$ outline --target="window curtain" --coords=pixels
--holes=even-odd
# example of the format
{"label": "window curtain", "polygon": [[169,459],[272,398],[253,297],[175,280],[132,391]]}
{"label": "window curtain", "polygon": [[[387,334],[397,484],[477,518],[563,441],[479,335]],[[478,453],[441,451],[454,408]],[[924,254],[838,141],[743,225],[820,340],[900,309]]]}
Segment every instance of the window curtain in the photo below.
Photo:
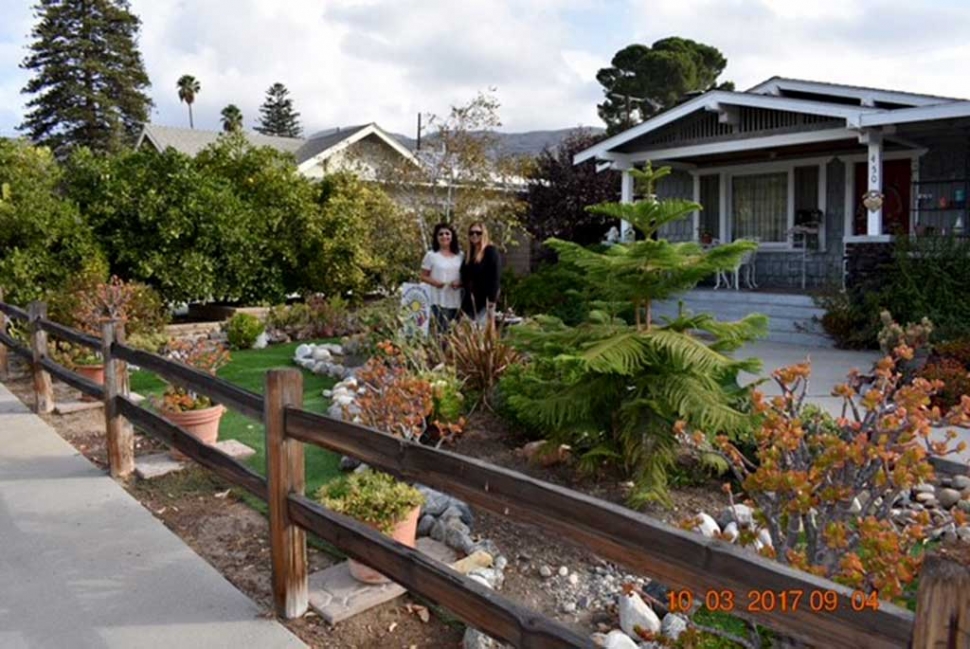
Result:
{"label": "window curtain", "polygon": [[754,239],[764,242],[778,242],[783,243],[787,241],[788,219],[787,215],[788,201],[788,174],[784,172],[766,174],[737,176],[732,179],[732,198],[733,230],[734,239]]}

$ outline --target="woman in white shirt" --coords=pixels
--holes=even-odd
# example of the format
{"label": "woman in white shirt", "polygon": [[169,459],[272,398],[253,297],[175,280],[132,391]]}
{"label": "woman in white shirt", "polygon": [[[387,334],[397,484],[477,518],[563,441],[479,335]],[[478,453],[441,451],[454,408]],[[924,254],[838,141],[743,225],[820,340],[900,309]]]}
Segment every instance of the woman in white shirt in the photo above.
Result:
{"label": "woman in white shirt", "polygon": [[426,253],[421,266],[421,281],[430,286],[432,316],[438,332],[445,332],[458,315],[462,300],[460,275],[463,259],[456,232],[449,224],[440,223],[435,226],[433,233],[432,250]]}

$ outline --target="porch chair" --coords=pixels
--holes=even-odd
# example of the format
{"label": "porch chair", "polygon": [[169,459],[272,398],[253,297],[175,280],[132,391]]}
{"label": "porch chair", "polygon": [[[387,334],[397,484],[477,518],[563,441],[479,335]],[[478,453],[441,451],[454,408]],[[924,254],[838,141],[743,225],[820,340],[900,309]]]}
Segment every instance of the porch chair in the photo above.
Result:
{"label": "porch chair", "polygon": [[[758,288],[756,281],[756,257],[757,249],[752,251],[745,253],[741,259],[739,265],[733,270],[734,278],[734,289],[739,291],[741,282],[741,276],[743,275],[746,286],[750,291]],[[753,240],[757,245],[761,241],[757,238]]]}
{"label": "porch chair", "polygon": [[[717,271],[715,275],[715,284],[712,290],[717,290],[723,287],[730,289],[731,287],[731,281],[727,271]],[[704,248],[709,249],[718,246],[721,242],[717,239],[713,239],[709,244],[705,244]]]}

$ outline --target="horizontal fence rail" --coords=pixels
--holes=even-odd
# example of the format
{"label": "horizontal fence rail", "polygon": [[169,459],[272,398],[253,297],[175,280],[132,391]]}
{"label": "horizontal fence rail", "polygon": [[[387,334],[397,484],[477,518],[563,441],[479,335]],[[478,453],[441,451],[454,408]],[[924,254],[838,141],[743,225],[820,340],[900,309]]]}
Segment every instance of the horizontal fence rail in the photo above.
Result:
{"label": "horizontal fence rail", "polygon": [[104,399],[105,392],[103,387],[65,368],[49,358],[44,358],[40,361],[40,365],[48,372],[68,385],[76,389],[89,396],[102,400]]}
{"label": "horizontal fence rail", "polygon": [[210,397],[215,401],[254,419],[263,419],[263,399],[260,395],[241,388],[229,382],[183,364],[165,359],[155,354],[135,349],[115,342],[111,347],[111,352],[115,357],[142,368],[153,372],[173,383]]}
{"label": "horizontal fence rail", "polygon": [[117,400],[118,408],[121,415],[153,436],[163,441],[231,483],[240,486],[250,493],[263,501],[267,501],[267,489],[266,480],[261,475],[215,447],[204,444],[195,437],[158,415],[139,406],[128,398],[119,396]]}
{"label": "horizontal fence rail", "polygon": [[0,311],[12,318],[23,321],[27,321],[29,318],[28,312],[10,304],[0,301]]}
{"label": "horizontal fence rail", "polygon": [[29,361],[32,360],[32,352],[30,348],[22,345],[15,339],[6,333],[1,331],[0,332],[0,343],[19,356]]}
{"label": "horizontal fence rail", "polygon": [[289,514],[293,521],[355,558],[364,562],[414,593],[440,603],[466,622],[493,637],[511,643],[516,647],[543,649],[592,646],[592,642],[561,625],[513,602],[414,549],[403,545],[355,520],[328,510],[304,496],[291,494],[288,499]]}
{"label": "horizontal fence rail", "polygon": [[43,330],[63,340],[100,351],[102,342],[100,338],[86,334],[46,319],[38,320],[38,326]]}
{"label": "horizontal fence rail", "polygon": [[[855,611],[851,604],[852,590],[766,559],[735,546],[671,527],[622,507],[471,458],[413,443],[317,414],[289,408],[285,410],[287,433],[297,439],[357,458],[374,467],[445,491],[485,509],[531,523],[581,544],[598,555],[647,574],[672,587],[688,589],[700,600],[708,590],[731,590],[740,604],[735,613],[809,642],[832,646],[895,648],[906,645],[912,630],[913,614],[897,606],[881,603],[878,611]],[[836,592],[839,607],[830,613],[817,614],[808,607],[785,613],[745,609],[749,591],[801,592],[806,602],[814,591]]]}

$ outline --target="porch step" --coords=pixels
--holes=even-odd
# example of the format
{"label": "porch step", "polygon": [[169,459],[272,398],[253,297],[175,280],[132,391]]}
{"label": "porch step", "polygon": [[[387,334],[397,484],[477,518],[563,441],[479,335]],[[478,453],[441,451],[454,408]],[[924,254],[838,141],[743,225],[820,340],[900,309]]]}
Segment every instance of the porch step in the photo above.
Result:
{"label": "porch step", "polygon": [[698,289],[670,300],[653,304],[653,317],[676,317],[680,302],[687,311],[694,313],[709,313],[722,321],[736,321],[754,312],[768,316],[768,333],[765,340],[779,343],[821,347],[833,347],[834,343],[824,332],[820,320],[826,311],[816,306],[812,298],[806,295],[743,291]]}

